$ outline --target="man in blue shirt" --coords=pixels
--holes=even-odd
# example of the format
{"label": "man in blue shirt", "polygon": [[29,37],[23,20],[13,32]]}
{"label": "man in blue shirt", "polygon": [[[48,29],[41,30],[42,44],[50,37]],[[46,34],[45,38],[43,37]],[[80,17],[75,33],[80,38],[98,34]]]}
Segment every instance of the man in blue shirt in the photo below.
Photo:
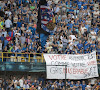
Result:
{"label": "man in blue shirt", "polygon": [[88,1],[84,0],[83,3],[83,9],[86,10],[87,8],[88,3],[86,2]]}
{"label": "man in blue shirt", "polygon": [[80,90],[81,87],[82,89],[82,84],[80,84],[80,81],[77,81],[76,86],[75,84],[76,88],[75,90]]}
{"label": "man in blue shirt", "polygon": [[75,82],[71,81],[70,88],[70,89],[74,89],[75,84],[73,83]]}
{"label": "man in blue shirt", "polygon": [[86,49],[89,48],[89,44],[90,45],[88,41],[86,40],[84,44],[84,51],[88,50]]}
{"label": "man in blue shirt", "polygon": [[86,85],[84,80],[83,82],[82,80],[82,90],[85,90]]}
{"label": "man in blue shirt", "polygon": [[22,2],[21,0],[18,0],[18,1],[19,6]]}
{"label": "man in blue shirt", "polygon": [[17,23],[17,27],[21,28],[20,27],[22,26],[22,23],[20,19],[19,19]]}
{"label": "man in blue shirt", "polygon": [[94,26],[94,30],[96,33],[97,34],[99,30],[98,26],[97,25],[96,23]]}
{"label": "man in blue shirt", "polygon": [[76,3],[78,4],[78,9],[81,9],[82,3],[82,1],[80,0]]}
{"label": "man in blue shirt", "polygon": [[90,48],[91,52],[96,49],[96,46],[95,41],[92,41],[92,44],[90,44]]}
{"label": "man in blue shirt", "polygon": [[82,49],[83,47],[83,46],[81,39],[77,45],[78,50]]}

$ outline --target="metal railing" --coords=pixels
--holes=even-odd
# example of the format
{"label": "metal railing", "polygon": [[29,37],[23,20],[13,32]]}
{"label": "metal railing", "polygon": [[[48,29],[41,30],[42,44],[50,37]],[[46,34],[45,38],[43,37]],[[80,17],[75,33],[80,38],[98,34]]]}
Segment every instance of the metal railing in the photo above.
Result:
{"label": "metal railing", "polygon": [[[3,62],[41,62],[41,63],[45,62],[43,55],[43,53],[20,53],[6,52],[0,52],[0,61]],[[99,64],[100,62],[100,54],[97,54],[97,60]]]}
{"label": "metal railing", "polygon": [[8,62],[6,61],[11,62],[44,62],[45,61],[43,57],[43,53],[20,53],[6,52],[0,52],[0,61],[4,62],[4,61]]}

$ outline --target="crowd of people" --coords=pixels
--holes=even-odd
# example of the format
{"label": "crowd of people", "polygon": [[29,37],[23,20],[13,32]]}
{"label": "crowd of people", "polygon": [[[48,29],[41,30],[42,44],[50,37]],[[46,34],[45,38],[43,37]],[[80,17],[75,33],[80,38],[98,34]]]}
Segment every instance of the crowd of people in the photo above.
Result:
{"label": "crowd of people", "polygon": [[[41,41],[40,41],[38,32],[36,31],[37,27],[37,23],[38,19],[37,20],[38,12],[38,8],[39,0],[1,0],[0,3],[0,52],[26,53],[24,57],[27,57],[29,53],[34,53],[34,55],[30,55],[35,57],[35,53],[48,53],[53,54],[57,53],[62,54],[84,54],[89,53],[95,50],[97,51],[98,59],[100,59],[100,11],[99,12],[100,5],[99,7],[100,0],[47,0],[47,4],[49,8],[50,6],[52,13],[53,11],[53,21],[56,25],[53,33],[49,35],[47,40],[46,40],[44,48],[42,47],[41,46]],[[35,90],[65,90],[65,82],[66,84],[66,90],[100,90],[100,79],[96,80],[94,79],[91,81],[86,82],[85,80],[77,81],[67,80],[66,82],[62,80],[46,80],[46,82],[43,78],[39,79],[32,79],[29,75],[26,80],[24,77],[22,77],[17,79],[16,77],[4,79],[0,78],[0,90],[18,90],[22,88],[26,89]],[[9,57],[10,56],[14,56],[14,54],[8,54]],[[4,62],[8,60],[4,58]],[[4,54],[4,56],[7,56],[7,54]],[[21,56],[21,54],[18,55]]]}
{"label": "crowd of people", "polygon": [[65,80],[67,81],[63,80],[46,80],[42,77],[37,79],[38,78],[33,79],[29,74],[26,79],[23,75],[21,78],[17,78],[14,76],[13,78],[12,76],[9,78],[8,78],[5,80],[1,78],[0,79],[0,90],[24,90],[22,89],[27,90],[65,90],[65,82],[66,84],[66,90],[100,90],[100,80],[95,78],[93,78],[89,80],[79,80],[75,81],[71,80]]}
{"label": "crowd of people", "polygon": [[43,49],[41,46],[41,44],[39,39],[39,35],[36,30],[37,26],[37,24],[38,18],[37,20],[38,12],[38,8],[39,0],[2,0],[4,1],[0,1],[0,12],[2,12],[0,20],[0,52],[6,52],[31,53],[29,52],[36,53],[55,53],[74,54],[78,54],[89,53],[95,50],[96,50],[98,55],[98,60],[100,57],[100,30],[100,19],[99,8],[100,8],[99,4],[99,0],[47,0],[47,4],[51,9],[54,15],[53,21],[56,24],[53,35],[49,35],[49,36]]}
{"label": "crowd of people", "polygon": [[96,50],[98,55],[98,59],[100,59],[100,33],[99,28],[100,30],[100,25],[99,4],[99,0],[53,0],[47,0],[47,4],[51,9],[54,15],[54,17],[53,21],[55,22],[56,26],[52,35],[49,35],[49,36],[44,47],[46,48],[42,48],[41,45],[39,38],[39,35],[36,30],[37,26],[37,24],[38,18],[37,20],[38,12],[38,7],[39,1],[37,0],[12,0],[3,0],[5,1],[0,1],[0,11],[4,13],[1,14],[0,23],[0,52],[9,52],[28,53],[32,52],[37,53],[55,53],[74,54],[78,54],[89,53],[95,50]]}

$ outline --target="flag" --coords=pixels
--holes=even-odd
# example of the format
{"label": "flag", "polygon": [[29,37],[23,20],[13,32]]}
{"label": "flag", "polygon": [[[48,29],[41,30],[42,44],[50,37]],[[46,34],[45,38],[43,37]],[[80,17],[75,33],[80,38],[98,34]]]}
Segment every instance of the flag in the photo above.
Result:
{"label": "flag", "polygon": [[47,6],[47,4],[46,0],[40,0],[40,2],[38,6],[38,18],[37,27],[37,31],[40,33],[44,33],[48,34],[46,33],[50,34],[53,33],[54,27],[55,29],[55,24],[53,22],[53,13],[50,8],[51,7]]}
{"label": "flag", "polygon": [[54,26],[53,19],[53,14],[50,8],[50,7],[43,5],[40,6],[41,12],[41,28],[47,32],[49,33],[53,33]]}
{"label": "flag", "polygon": [[38,15],[37,19],[38,17],[37,27],[37,31],[39,34],[41,44],[42,48],[43,48],[46,43],[46,39],[48,38],[48,35],[52,34],[54,32],[55,24],[53,22],[53,13],[50,8],[51,7],[47,6],[47,4],[46,0],[40,0],[38,7]]}

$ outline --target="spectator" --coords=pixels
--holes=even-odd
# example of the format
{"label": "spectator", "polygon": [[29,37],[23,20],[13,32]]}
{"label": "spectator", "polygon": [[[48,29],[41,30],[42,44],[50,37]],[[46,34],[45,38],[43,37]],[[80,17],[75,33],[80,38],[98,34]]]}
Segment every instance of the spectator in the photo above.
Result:
{"label": "spectator", "polygon": [[[8,1],[1,1],[0,8],[2,14],[0,18],[0,39],[2,42],[2,52],[6,46],[9,47],[9,48],[7,48],[8,52],[25,52],[27,47],[31,52],[32,53],[36,52],[35,53],[39,52],[40,53],[44,52],[51,53],[56,53],[63,54],[61,53],[72,54],[80,54],[89,53],[97,49],[97,51],[99,50],[98,46],[99,34],[100,25],[99,24],[99,7],[98,0],[88,0],[90,1],[84,0],[77,0],[79,1],[73,0],[64,1],[58,0],[49,0],[47,1],[48,7],[50,7],[53,13],[53,21],[56,25],[54,31],[50,37],[48,37],[46,42],[44,41],[43,41],[45,45],[42,45],[42,41],[38,39],[40,38],[39,33],[36,32],[37,28],[38,6],[39,1],[35,0],[22,0],[22,3],[21,0],[16,1],[16,0]],[[16,51],[15,49],[16,45],[18,47]],[[5,12],[4,16],[3,13],[3,12]],[[8,42],[11,42],[9,44],[8,43]],[[25,43],[26,45],[26,46],[24,45]],[[98,53],[97,53],[98,55],[100,54]],[[12,44],[10,44],[11,43],[12,41]],[[8,46],[9,45],[10,45],[10,47]]]}
{"label": "spectator", "polygon": [[10,30],[12,23],[12,22],[9,17],[5,22],[5,25],[7,32],[12,31]]}
{"label": "spectator", "polygon": [[2,41],[0,39],[0,52],[2,52],[2,48],[3,44],[2,46]]}
{"label": "spectator", "polygon": [[85,90],[86,86],[86,85],[85,81],[82,81],[82,90]]}
{"label": "spectator", "polygon": [[6,33],[5,29],[3,29],[2,34],[4,34],[4,37],[8,36],[7,35],[7,31]]}
{"label": "spectator", "polygon": [[23,86],[24,89],[29,89],[29,84],[28,86],[27,82],[26,80]]}
{"label": "spectator", "polygon": [[24,77],[22,77],[19,81],[21,89],[22,87],[23,89],[24,81]]}
{"label": "spectator", "polygon": [[86,87],[87,90],[91,90],[92,89],[90,81]]}

